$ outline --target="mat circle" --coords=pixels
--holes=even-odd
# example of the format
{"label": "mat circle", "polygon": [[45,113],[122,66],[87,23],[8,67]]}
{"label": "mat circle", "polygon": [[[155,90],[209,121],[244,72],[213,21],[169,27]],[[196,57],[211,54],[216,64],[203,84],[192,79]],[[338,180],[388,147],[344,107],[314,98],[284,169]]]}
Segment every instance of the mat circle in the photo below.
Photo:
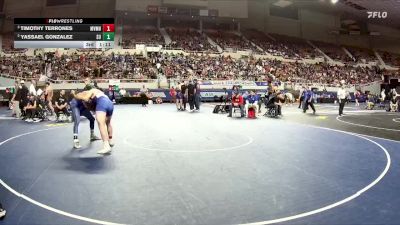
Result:
{"label": "mat circle", "polygon": [[[342,133],[360,138],[370,142],[379,147],[379,149],[383,151],[385,155],[387,160],[386,165],[384,169],[379,176],[366,186],[360,190],[357,191],[352,195],[346,198],[336,202],[314,210],[290,216],[264,221],[249,223],[246,224],[251,225],[271,224],[289,221],[305,217],[323,212],[331,209],[346,203],[358,197],[370,189],[382,180],[387,173],[391,165],[391,158],[387,150],[383,146],[376,142],[366,137],[352,133],[338,130],[320,127],[312,126],[304,126],[306,127],[319,129]],[[90,218],[74,214],[58,209],[52,207],[40,202],[33,199],[17,191],[1,179],[0,180],[0,185],[1,185],[13,194],[35,205],[52,212],[68,217],[79,220],[97,224],[118,225],[122,225],[119,223],[109,222]],[[45,131],[52,130],[58,128],[49,128],[25,133],[9,138],[1,143],[0,141],[0,146],[10,141],[21,137],[40,132]]]}

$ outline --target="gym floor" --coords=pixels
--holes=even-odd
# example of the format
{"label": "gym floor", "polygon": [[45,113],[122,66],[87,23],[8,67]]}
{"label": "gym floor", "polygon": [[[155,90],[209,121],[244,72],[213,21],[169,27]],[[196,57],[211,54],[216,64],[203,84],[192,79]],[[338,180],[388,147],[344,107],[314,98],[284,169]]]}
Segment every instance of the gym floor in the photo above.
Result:
{"label": "gym floor", "polygon": [[111,155],[103,156],[95,154],[103,143],[89,141],[88,121],[82,121],[80,129],[81,150],[72,149],[72,124],[45,122],[29,124],[23,121],[8,118],[9,110],[0,109],[0,200],[7,211],[7,216],[0,224],[14,225],[77,224],[183,224],[187,225],[260,224],[394,224],[400,223],[400,123],[400,114],[381,111],[368,111],[353,105],[345,106],[345,116],[337,118],[337,105],[318,105],[316,115],[312,115],[311,110],[305,115],[295,106],[283,107],[283,118],[274,119],[260,116],[256,119],[228,118],[226,114],[212,114],[212,104],[203,104],[200,113],[178,112],[173,104],[163,104],[144,107],[137,105],[118,105],[115,109],[113,119],[115,146]]}

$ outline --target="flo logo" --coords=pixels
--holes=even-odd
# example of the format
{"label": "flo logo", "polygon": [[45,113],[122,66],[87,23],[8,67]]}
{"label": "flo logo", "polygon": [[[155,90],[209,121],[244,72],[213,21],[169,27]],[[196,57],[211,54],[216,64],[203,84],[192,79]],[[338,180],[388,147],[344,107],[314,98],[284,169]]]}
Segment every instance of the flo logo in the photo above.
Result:
{"label": "flo logo", "polygon": [[377,18],[382,19],[387,18],[388,14],[387,12],[382,12],[372,11],[368,11],[367,14],[368,14],[368,18],[374,19]]}

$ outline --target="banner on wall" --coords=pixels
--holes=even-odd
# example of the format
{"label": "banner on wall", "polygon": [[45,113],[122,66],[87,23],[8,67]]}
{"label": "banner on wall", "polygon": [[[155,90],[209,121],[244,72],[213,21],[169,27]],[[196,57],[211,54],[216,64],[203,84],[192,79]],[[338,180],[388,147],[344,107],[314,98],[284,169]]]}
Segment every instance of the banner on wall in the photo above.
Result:
{"label": "banner on wall", "polygon": [[210,92],[204,91],[206,92],[201,91],[203,92],[200,92],[201,97],[206,98],[214,98],[216,96],[220,97],[221,96],[225,95],[225,92],[220,92],[222,91],[216,92]]}
{"label": "banner on wall", "polygon": [[159,7],[155,5],[148,5],[147,8],[147,12],[150,13],[154,14],[158,13],[158,11]]}
{"label": "banner on wall", "polygon": [[136,50],[140,51],[144,51],[146,47],[144,44],[136,44],[135,49],[136,47]]}
{"label": "banner on wall", "polygon": [[110,79],[109,81],[109,85],[120,85],[120,80],[118,79]]}
{"label": "banner on wall", "polygon": [[208,10],[204,9],[200,9],[199,14],[201,16],[208,16],[209,15]]}
{"label": "banner on wall", "polygon": [[231,86],[235,85],[248,86],[268,86],[268,84],[267,82],[263,82],[245,81],[236,81],[222,80],[220,81],[201,81],[200,85],[216,85]]}
{"label": "banner on wall", "polygon": [[151,92],[151,93],[153,97],[154,99],[154,97],[157,98],[157,97],[166,98],[167,97],[165,93],[166,92]]}
{"label": "banner on wall", "polygon": [[268,82],[255,82],[257,86],[268,86]]}
{"label": "banner on wall", "polygon": [[160,14],[167,14],[168,10],[167,7],[160,6],[158,11],[159,11]]}

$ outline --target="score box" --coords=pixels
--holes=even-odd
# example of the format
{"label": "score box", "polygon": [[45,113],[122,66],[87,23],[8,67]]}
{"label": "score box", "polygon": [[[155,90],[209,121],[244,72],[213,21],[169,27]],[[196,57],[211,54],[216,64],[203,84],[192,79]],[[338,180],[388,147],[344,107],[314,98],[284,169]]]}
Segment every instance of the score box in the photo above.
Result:
{"label": "score box", "polygon": [[97,46],[96,45],[96,41],[84,41],[83,44],[83,48],[96,48]]}
{"label": "score box", "polygon": [[105,48],[109,49],[110,48],[114,48],[114,42],[112,41],[97,41],[96,44],[96,48]]}
{"label": "score box", "polygon": [[103,32],[103,41],[114,41],[114,34],[115,36],[114,32]]}
{"label": "score box", "polygon": [[103,32],[114,32],[114,24],[103,24]]}

